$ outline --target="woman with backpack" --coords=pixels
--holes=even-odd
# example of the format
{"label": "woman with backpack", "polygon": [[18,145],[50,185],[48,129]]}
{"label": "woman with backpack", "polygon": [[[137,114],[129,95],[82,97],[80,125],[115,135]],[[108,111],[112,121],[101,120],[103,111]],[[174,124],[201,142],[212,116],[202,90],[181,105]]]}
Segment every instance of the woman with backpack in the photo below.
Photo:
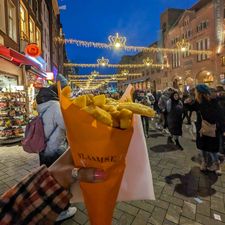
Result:
{"label": "woman with backpack", "polygon": [[[40,161],[40,165],[45,165],[49,167],[65,152],[68,147],[66,136],[66,131],[64,122],[60,106],[58,95],[57,85],[55,84],[49,87],[41,89],[36,97],[37,106],[37,110],[39,114],[42,118],[46,143],[46,148],[42,151],[39,154]],[[73,216],[77,211],[76,207],[69,207],[67,210],[62,212],[56,222],[67,219]],[[57,81],[60,81],[61,85],[61,89],[67,86],[67,81],[60,73],[57,77]]]}
{"label": "woman with backpack", "polygon": [[37,104],[37,110],[39,114],[42,118],[44,129],[45,136],[46,140],[46,148],[39,154],[40,158],[40,165],[44,164],[48,167],[50,166],[64,153],[68,146],[67,147],[66,135],[66,131],[60,107],[58,96],[57,85],[53,85],[47,88],[42,88],[39,92],[36,98]]}

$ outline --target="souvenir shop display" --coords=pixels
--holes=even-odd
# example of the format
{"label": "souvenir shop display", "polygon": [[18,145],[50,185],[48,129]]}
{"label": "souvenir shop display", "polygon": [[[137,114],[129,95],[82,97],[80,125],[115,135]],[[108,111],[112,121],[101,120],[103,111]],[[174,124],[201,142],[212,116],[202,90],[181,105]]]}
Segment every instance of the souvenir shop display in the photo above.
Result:
{"label": "souvenir shop display", "polygon": [[24,134],[25,127],[27,119],[26,110],[26,101],[25,92],[19,91],[21,92],[4,92],[0,93],[0,144],[11,143],[21,140]]}

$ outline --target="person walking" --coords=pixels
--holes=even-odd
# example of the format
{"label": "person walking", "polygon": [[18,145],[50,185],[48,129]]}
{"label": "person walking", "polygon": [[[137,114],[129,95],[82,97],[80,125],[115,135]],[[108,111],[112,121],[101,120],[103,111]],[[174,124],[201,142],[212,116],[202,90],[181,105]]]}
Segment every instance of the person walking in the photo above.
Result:
{"label": "person walking", "polygon": [[160,113],[161,117],[161,121],[163,121],[163,132],[168,133],[169,133],[167,129],[168,128],[167,117],[167,111],[166,109],[167,105],[167,101],[168,101],[171,95],[171,94],[176,90],[170,87],[166,89],[165,89],[162,94],[160,98],[159,99],[158,104],[161,114]]}
{"label": "person walking", "polygon": [[[43,151],[39,153],[40,166],[45,165],[49,167],[65,152],[68,147],[66,136],[66,130],[61,110],[58,95],[57,85],[55,84],[49,87],[41,89],[36,97],[37,106],[37,110],[39,114],[42,118],[44,126],[44,130],[46,141],[46,147]],[[76,207],[68,207],[68,209],[60,214],[57,220],[57,222],[67,219],[71,217],[76,213],[77,209]],[[57,81],[61,81],[61,88],[64,88],[68,84],[66,79],[60,74],[57,77]]]}
{"label": "person walking", "polygon": [[151,103],[151,107],[154,108],[155,101],[155,97],[154,96],[151,92],[151,90],[147,90],[149,91],[146,91],[146,98],[147,96],[150,103]]}
{"label": "person walking", "polygon": [[[225,90],[224,91],[223,87],[219,86],[218,88],[217,86],[217,95],[218,103],[222,111],[222,113],[224,116],[225,117]],[[224,117],[224,120],[223,124],[221,124],[220,142],[220,156],[221,154],[223,159],[225,155],[225,119]]]}
{"label": "person walking", "polygon": [[[224,121],[224,116],[216,98],[212,98],[211,95],[210,90],[208,86],[204,84],[200,84],[196,86],[196,93],[195,110],[197,113],[197,120],[196,125],[197,135],[196,144],[198,149],[202,151],[203,158],[202,163],[200,168],[203,172],[207,170],[213,171],[218,174],[221,174],[220,162],[219,161],[218,154],[220,147],[220,133],[222,132]],[[211,158],[211,167],[209,164],[209,158]]]}
{"label": "person walking", "polygon": [[[187,120],[187,124],[190,125],[191,125],[191,115],[190,108],[190,104],[184,104],[184,109],[182,118],[184,122],[185,117]],[[182,102],[184,103],[186,99],[190,98],[190,96],[188,92],[185,92],[183,95]]]}
{"label": "person walking", "polygon": [[182,136],[182,125],[183,121],[182,117],[184,108],[183,105],[183,104],[179,96],[179,93],[175,91],[176,92],[172,93],[170,98],[167,102],[167,109],[166,107],[167,113],[167,119],[168,127],[170,134],[170,135],[168,138],[168,143],[174,143],[173,141],[174,139],[175,143],[179,150],[183,150],[183,148],[180,143],[179,141],[179,137]]}
{"label": "person walking", "polygon": [[[143,116],[141,116],[143,126],[145,134],[145,137],[148,138],[149,138],[149,117]],[[142,100],[139,102],[142,104],[150,107],[152,106],[150,101],[149,100],[147,96],[144,96]]]}

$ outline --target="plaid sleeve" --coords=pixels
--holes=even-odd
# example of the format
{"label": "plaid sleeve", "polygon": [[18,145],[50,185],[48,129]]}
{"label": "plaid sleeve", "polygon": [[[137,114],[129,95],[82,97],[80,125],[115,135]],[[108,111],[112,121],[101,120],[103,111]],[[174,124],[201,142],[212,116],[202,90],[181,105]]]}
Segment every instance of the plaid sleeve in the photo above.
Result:
{"label": "plaid sleeve", "polygon": [[45,166],[41,166],[37,171],[31,173],[26,177],[18,184],[13,187],[0,198],[0,225],[23,225],[27,224],[31,225],[36,224],[53,224],[53,220],[54,222],[57,217],[59,213],[65,209],[69,202],[69,192],[60,186],[50,174]]}

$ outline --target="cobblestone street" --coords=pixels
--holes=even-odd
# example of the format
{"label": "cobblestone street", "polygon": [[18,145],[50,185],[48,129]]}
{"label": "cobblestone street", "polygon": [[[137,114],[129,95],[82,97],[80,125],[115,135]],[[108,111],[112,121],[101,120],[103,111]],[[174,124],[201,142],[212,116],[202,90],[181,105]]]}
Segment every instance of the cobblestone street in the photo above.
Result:
{"label": "cobblestone street", "polygon": [[[220,225],[225,224],[225,174],[219,177],[212,173],[202,174],[199,169],[199,163],[193,160],[193,156],[197,156],[197,152],[195,147],[195,143],[192,141],[187,129],[185,128],[184,136],[181,141],[185,151],[176,150],[173,146],[166,145],[167,137],[158,131],[151,129],[150,137],[147,141],[149,150],[149,155],[153,176],[156,199],[156,201],[146,201],[124,202],[118,203],[113,216],[113,225],[148,225],[152,224],[157,225],[163,224],[164,225],[182,224],[189,225]],[[34,168],[38,166],[38,159],[36,155],[31,155],[27,154],[18,146],[0,147],[0,193],[2,193],[17,182]],[[77,204],[78,210],[74,218],[63,223],[63,225],[89,225],[86,209],[83,204]]]}

